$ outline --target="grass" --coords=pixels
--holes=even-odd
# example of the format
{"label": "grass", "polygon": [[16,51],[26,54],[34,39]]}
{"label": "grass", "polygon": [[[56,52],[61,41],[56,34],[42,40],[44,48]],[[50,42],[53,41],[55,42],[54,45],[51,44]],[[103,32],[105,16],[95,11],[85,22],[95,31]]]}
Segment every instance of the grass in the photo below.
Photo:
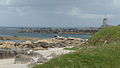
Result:
{"label": "grass", "polygon": [[[120,27],[109,27],[107,28],[106,28],[102,30],[90,39],[89,40],[87,43],[82,46],[82,50],[81,48],[80,50],[81,46],[77,47],[71,48],[71,50],[76,50],[76,52],[64,55],[57,58],[53,59],[48,62],[44,63],[44,64],[33,67],[34,68],[120,68],[120,39],[119,41],[120,37]],[[106,43],[103,42],[106,40],[107,37],[108,42]],[[94,43],[98,45],[93,45]],[[93,47],[94,46],[96,47]]]}
{"label": "grass", "polygon": [[116,26],[114,27],[107,27],[104,29],[103,29],[98,33],[91,38],[89,39],[88,43],[92,45],[96,45],[95,46],[98,44],[106,43],[104,42],[107,41],[105,42],[109,44],[110,43],[112,43],[118,41],[120,41],[120,26]]}
{"label": "grass", "polygon": [[55,59],[53,59],[50,61],[42,65],[39,65],[33,68],[120,68],[120,63],[119,65],[120,61],[120,43],[115,43],[117,44],[106,45],[105,43],[104,47],[94,48],[90,48],[90,49],[88,48],[80,50],[76,52],[64,55]]}

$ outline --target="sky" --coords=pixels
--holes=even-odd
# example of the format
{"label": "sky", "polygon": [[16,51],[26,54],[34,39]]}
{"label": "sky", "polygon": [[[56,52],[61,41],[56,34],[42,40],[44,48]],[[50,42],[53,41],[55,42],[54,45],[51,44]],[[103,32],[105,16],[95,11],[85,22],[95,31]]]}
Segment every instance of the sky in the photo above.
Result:
{"label": "sky", "polygon": [[109,20],[109,24],[112,25],[116,25],[120,24],[120,0],[0,0],[0,26],[18,27],[98,27],[102,25],[103,19],[103,18],[107,17]]}

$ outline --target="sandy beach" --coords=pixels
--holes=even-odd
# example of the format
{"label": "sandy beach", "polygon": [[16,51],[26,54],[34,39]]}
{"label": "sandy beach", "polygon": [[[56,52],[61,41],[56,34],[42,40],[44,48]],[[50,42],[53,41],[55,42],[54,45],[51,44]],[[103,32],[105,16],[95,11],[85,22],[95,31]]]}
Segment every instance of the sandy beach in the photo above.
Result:
{"label": "sandy beach", "polygon": [[14,58],[10,58],[12,59],[0,59],[0,68],[27,68],[27,64],[14,64]]}

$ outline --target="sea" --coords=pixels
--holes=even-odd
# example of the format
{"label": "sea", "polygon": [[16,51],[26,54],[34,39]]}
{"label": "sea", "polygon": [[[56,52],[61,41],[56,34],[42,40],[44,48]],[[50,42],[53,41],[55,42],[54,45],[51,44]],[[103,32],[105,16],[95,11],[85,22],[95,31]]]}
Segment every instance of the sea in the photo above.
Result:
{"label": "sea", "polygon": [[[78,38],[87,39],[93,36],[91,35],[77,34],[55,34],[41,33],[18,33],[21,31],[21,27],[0,27],[0,36],[12,36],[25,37],[37,38],[42,39],[52,38],[56,35],[62,36],[67,38],[71,37],[74,38]],[[24,28],[25,28],[25,27],[24,26]],[[27,27],[26,26],[26,28],[27,28]],[[32,27],[31,26],[31,28],[32,28]]]}

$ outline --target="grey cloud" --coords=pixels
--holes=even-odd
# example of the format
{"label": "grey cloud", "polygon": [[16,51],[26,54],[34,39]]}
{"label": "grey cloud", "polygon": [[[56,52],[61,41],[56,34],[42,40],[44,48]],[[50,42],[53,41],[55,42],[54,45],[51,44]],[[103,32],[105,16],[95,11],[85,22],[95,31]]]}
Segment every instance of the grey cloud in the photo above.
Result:
{"label": "grey cloud", "polygon": [[[88,26],[99,26],[103,23],[102,22],[103,17],[107,15],[110,19],[110,24],[115,24],[113,25],[119,24],[119,19],[120,15],[119,10],[120,12],[119,7],[120,9],[119,5],[114,5],[116,4],[114,3],[119,4],[118,0],[0,0],[0,21],[1,26],[69,26],[73,27]],[[77,8],[79,9],[74,9]],[[25,25],[22,25],[23,24]]]}

